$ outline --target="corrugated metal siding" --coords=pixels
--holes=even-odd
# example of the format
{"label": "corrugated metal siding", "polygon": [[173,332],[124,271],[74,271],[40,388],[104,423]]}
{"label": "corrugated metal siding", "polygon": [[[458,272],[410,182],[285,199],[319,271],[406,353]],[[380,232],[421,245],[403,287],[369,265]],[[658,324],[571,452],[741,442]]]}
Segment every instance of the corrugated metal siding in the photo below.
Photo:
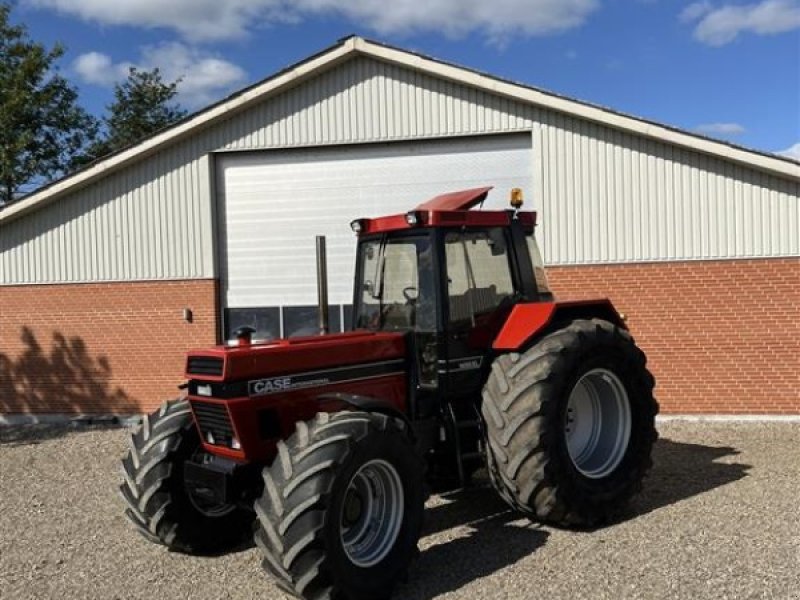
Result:
{"label": "corrugated metal siding", "polygon": [[163,151],[0,228],[0,284],[143,279],[201,278],[214,276],[209,160],[210,152],[416,139],[532,130],[534,134],[534,191],[528,194],[542,214],[542,231],[547,262],[559,264],[653,260],[789,256],[800,255],[799,184],[731,163],[620,132],[371,59],[357,57]]}
{"label": "corrugated metal siding", "polygon": [[207,277],[212,271],[209,157],[184,156],[177,149],[168,153],[157,154],[146,161],[100,181],[70,196],[27,215],[0,229],[0,283],[39,283],[195,278]]}
{"label": "corrugated metal siding", "polygon": [[540,232],[547,261],[552,264],[571,264],[792,256],[800,255],[800,184],[762,173],[737,164],[563,116],[549,114],[535,130],[534,144],[543,164],[539,173],[541,180]]}
{"label": "corrugated metal siding", "polygon": [[535,110],[506,99],[398,67],[366,59],[357,59],[321,75],[301,86],[290,90],[230,121],[230,125],[212,134],[217,146],[229,150],[328,144],[354,143],[526,130],[531,128]]}

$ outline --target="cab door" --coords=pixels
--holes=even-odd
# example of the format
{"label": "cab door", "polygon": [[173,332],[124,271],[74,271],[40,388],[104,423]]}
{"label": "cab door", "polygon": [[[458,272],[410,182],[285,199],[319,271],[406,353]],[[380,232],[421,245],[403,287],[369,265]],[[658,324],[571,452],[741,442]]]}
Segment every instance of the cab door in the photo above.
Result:
{"label": "cab door", "polygon": [[513,305],[516,295],[512,273],[511,251],[506,229],[499,228],[453,230],[445,233],[444,242],[446,301],[445,327],[446,343],[445,355],[439,362],[439,371],[448,397],[452,399],[479,396],[489,365],[491,346]]}
{"label": "cab door", "polygon": [[407,332],[409,354],[408,371],[412,385],[410,401],[411,415],[414,419],[426,418],[438,413],[439,387],[438,359],[442,354],[443,343],[438,276],[439,270],[435,232],[431,230],[413,231],[404,233],[363,238],[359,243],[355,297],[354,329],[363,329]]}

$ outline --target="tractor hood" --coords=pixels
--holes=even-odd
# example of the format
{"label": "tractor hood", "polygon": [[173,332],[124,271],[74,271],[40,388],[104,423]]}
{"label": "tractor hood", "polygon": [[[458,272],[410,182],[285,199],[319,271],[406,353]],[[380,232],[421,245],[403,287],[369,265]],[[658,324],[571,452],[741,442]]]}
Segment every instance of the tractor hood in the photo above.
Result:
{"label": "tractor hood", "polygon": [[238,460],[271,461],[278,441],[291,435],[298,421],[308,421],[321,411],[341,410],[345,403],[340,395],[379,398],[401,412],[405,410],[407,369],[405,334],[391,333],[362,331],[273,341],[268,343],[237,346],[224,346],[188,352],[185,375],[188,380],[188,397],[206,452]]}
{"label": "tractor hood", "polygon": [[378,361],[405,358],[405,339],[402,333],[358,331],[354,332],[283,339],[243,346],[219,346],[208,349],[191,350],[188,354],[185,373],[186,379],[201,379],[215,382],[236,381],[340,367]]}

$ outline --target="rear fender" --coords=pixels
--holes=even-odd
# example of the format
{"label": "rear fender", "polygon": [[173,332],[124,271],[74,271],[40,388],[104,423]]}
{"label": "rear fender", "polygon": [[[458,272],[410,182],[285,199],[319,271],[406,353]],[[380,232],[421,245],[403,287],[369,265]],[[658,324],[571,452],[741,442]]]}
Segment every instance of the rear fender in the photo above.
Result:
{"label": "rear fender", "polygon": [[551,325],[555,323],[580,319],[601,318],[623,328],[627,328],[619,313],[608,299],[529,303],[515,305],[508,318],[495,339],[492,346],[495,351],[514,351],[526,347],[532,340],[548,330]]}

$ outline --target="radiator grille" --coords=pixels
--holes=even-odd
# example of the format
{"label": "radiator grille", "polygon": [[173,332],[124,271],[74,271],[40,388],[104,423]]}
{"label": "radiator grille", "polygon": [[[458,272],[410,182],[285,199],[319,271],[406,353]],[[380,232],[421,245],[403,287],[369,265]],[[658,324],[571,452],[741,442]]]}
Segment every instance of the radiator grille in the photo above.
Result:
{"label": "radiator grille", "polygon": [[[226,407],[222,404],[211,403],[196,401],[192,401],[192,407],[204,441],[218,445],[231,446],[231,442],[234,436],[232,427]],[[208,435],[210,432],[213,442],[210,442]]]}
{"label": "radiator grille", "polygon": [[188,360],[187,369],[187,374],[202,375],[222,376],[224,363],[222,358],[201,356],[189,356]]}

